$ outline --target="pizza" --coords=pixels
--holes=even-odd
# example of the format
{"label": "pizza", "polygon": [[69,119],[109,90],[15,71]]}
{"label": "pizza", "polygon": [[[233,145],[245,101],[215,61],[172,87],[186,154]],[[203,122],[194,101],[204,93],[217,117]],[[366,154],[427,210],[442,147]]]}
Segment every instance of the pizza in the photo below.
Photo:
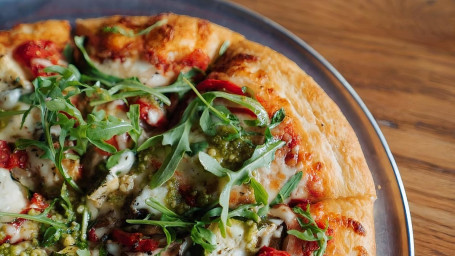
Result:
{"label": "pizza", "polygon": [[0,255],[254,255],[258,256],[337,255],[375,255],[373,204],[376,197],[374,183],[356,135],[340,110],[312,78],[286,57],[235,32],[202,19],[173,14],[161,14],[154,16],[116,16],[77,20],[73,34],[67,21],[53,20],[18,25],[0,35]]}

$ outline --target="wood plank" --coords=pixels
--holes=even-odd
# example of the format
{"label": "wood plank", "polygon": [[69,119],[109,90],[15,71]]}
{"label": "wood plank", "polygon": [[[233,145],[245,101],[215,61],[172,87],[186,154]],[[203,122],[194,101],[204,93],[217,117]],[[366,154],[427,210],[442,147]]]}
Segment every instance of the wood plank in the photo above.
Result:
{"label": "wood plank", "polygon": [[299,36],[319,52],[341,72],[359,94],[378,121],[395,156],[407,191],[414,228],[416,255],[454,255],[455,249],[455,0],[372,0],[368,1],[360,0],[345,1],[341,0],[330,0],[322,1],[300,0],[277,1],[273,0],[235,0],[239,3],[272,19]]}

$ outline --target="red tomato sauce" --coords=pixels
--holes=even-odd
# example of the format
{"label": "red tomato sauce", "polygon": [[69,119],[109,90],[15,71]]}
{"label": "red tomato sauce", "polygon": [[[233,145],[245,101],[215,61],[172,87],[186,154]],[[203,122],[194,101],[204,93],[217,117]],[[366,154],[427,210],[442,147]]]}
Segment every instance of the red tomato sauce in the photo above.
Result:
{"label": "red tomato sauce", "polygon": [[41,76],[47,76],[51,74],[48,74],[42,70],[47,66],[42,64],[43,63],[35,60],[41,59],[49,61],[52,65],[56,65],[62,57],[61,51],[53,41],[47,40],[35,40],[33,41],[27,41],[20,45],[14,50],[13,55],[14,59],[23,65],[30,69],[34,77]]}

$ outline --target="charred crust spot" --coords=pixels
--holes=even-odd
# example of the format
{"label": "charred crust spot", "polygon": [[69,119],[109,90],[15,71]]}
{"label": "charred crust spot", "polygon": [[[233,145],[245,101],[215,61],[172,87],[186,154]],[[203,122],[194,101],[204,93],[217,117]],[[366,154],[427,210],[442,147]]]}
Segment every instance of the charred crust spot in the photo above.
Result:
{"label": "charred crust spot", "polygon": [[355,249],[354,250],[358,251],[357,256],[368,256],[368,253],[366,249],[362,246],[357,246],[353,248]]}
{"label": "charred crust spot", "polygon": [[224,72],[232,68],[237,68],[241,67],[244,63],[250,62],[254,62],[258,61],[258,57],[256,56],[244,53],[239,53],[230,57],[228,54],[222,56],[221,58],[214,68],[213,71],[220,72]]}
{"label": "charred crust spot", "polygon": [[[347,227],[349,227],[356,233],[362,236],[364,236],[366,235],[366,231],[362,224],[359,222],[351,218],[347,218]],[[344,217],[343,219],[345,219]]]}

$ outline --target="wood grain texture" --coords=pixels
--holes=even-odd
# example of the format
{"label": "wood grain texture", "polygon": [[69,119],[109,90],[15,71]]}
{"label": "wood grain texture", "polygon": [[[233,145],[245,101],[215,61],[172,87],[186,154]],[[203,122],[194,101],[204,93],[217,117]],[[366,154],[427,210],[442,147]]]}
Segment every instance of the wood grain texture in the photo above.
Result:
{"label": "wood grain texture", "polygon": [[279,23],[303,39],[325,57],[350,83],[359,94],[378,122],[396,159],[405,187],[409,201],[414,231],[416,255],[455,255],[455,0],[350,0],[327,0],[323,1],[303,0],[278,1],[274,0],[236,0],[234,1],[257,12]]}

